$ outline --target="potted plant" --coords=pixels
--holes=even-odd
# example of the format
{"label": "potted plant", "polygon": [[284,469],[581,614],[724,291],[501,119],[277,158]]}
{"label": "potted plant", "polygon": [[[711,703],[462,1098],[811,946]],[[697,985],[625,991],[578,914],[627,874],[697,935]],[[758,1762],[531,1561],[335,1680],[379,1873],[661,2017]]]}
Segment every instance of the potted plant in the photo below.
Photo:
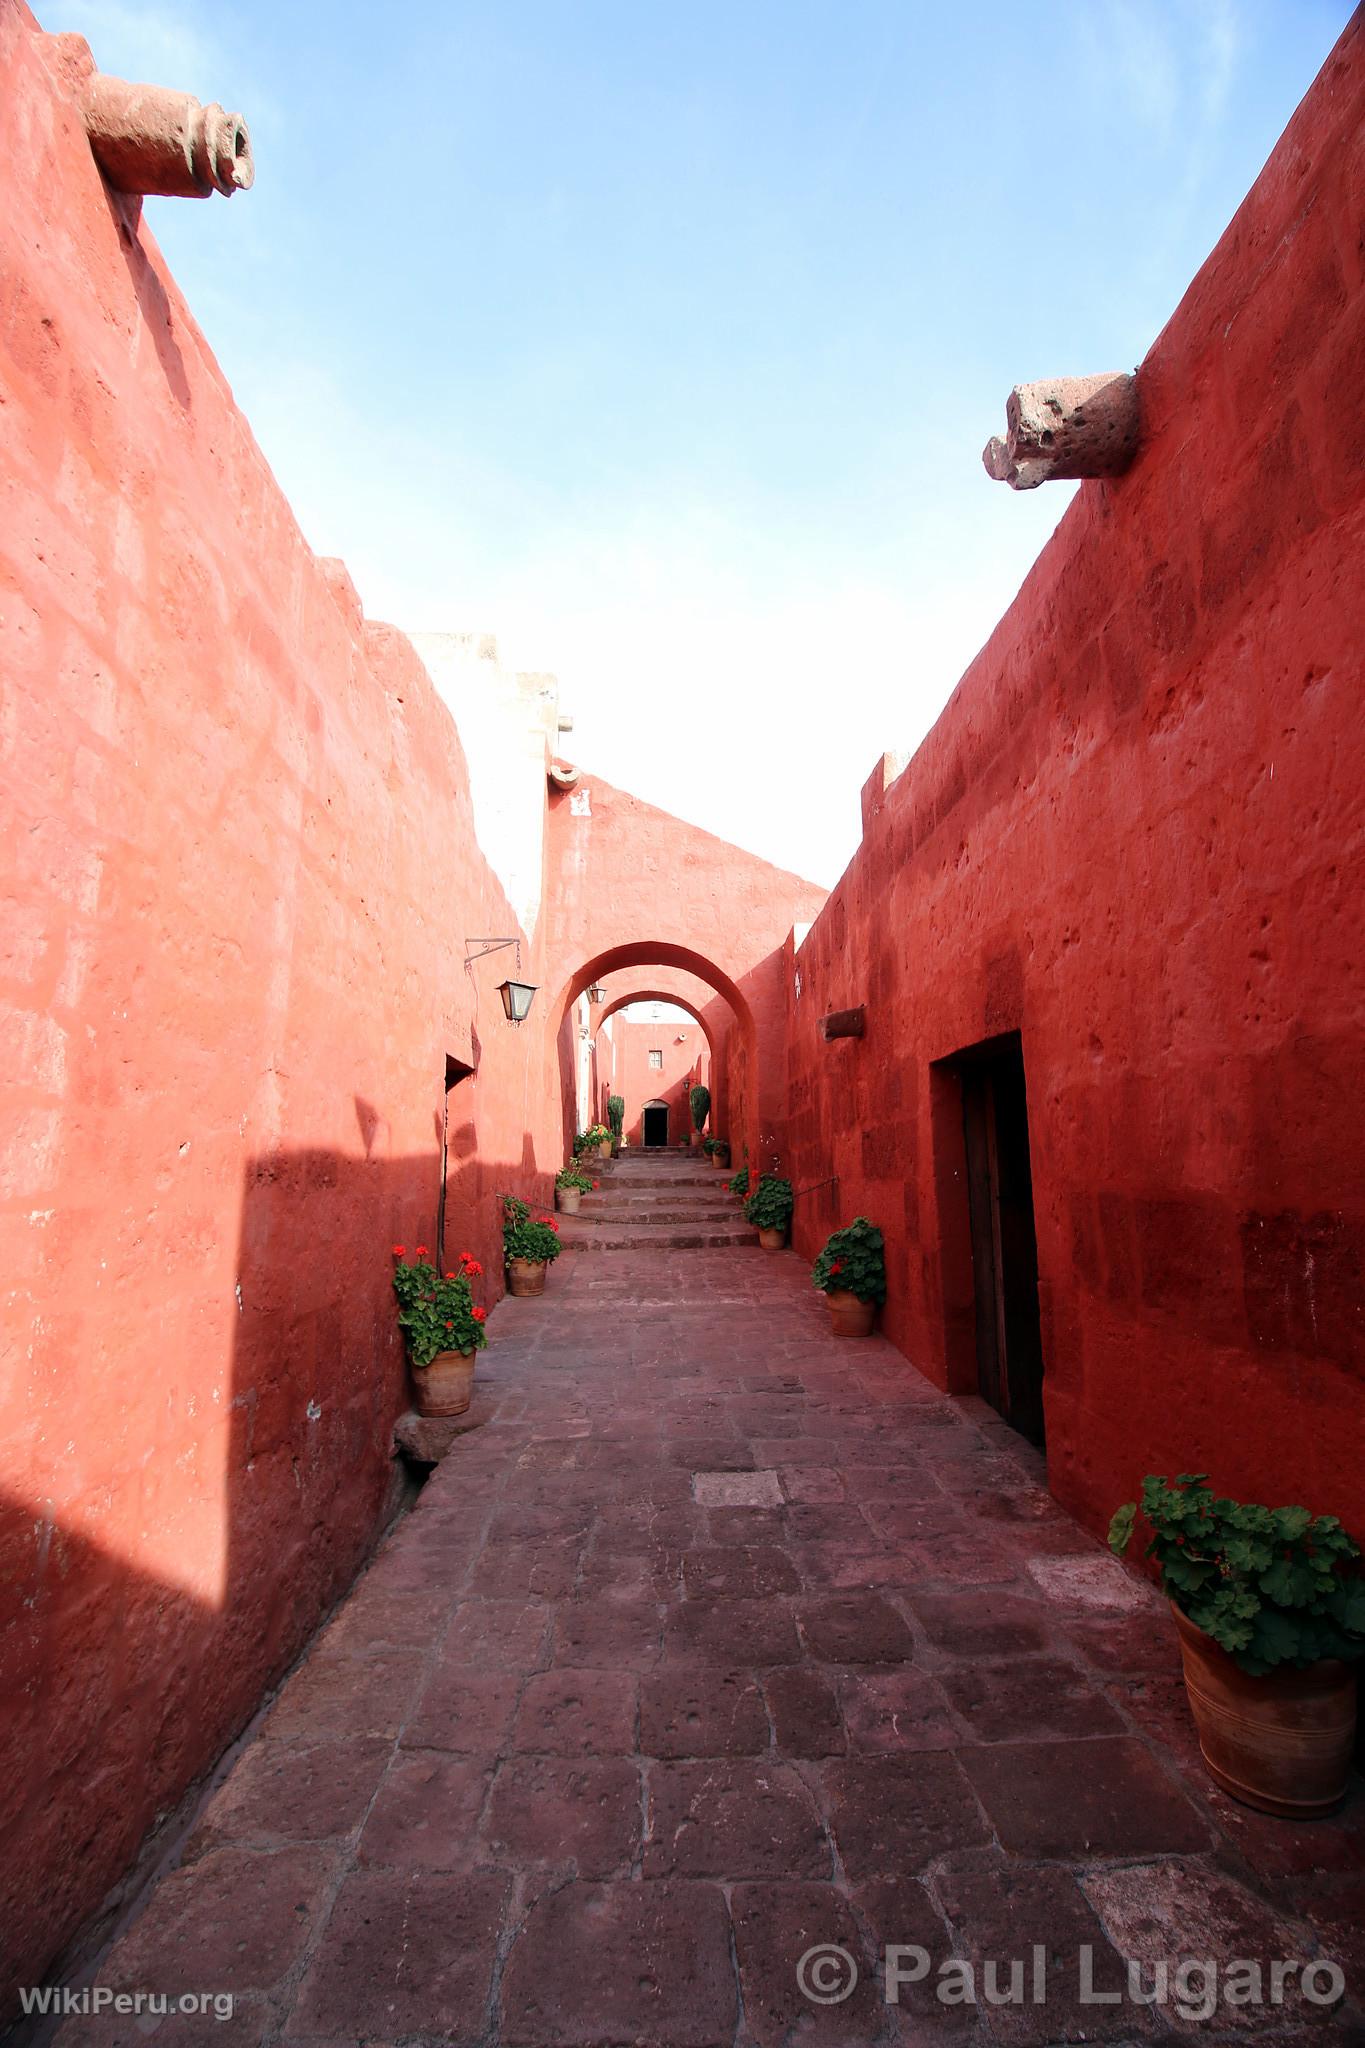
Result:
{"label": "potted plant", "polygon": [[836,1336],[865,1337],[872,1333],[877,1309],[886,1296],[883,1232],[865,1218],[859,1216],[849,1225],[831,1234],[812,1268],[812,1283],[825,1294],[830,1312],[832,1333]]}
{"label": "potted plant", "polygon": [[728,1141],[714,1137],[707,1137],[703,1142],[703,1148],[714,1168],[728,1169],[730,1162],[730,1150]]}
{"label": "potted plant", "polygon": [[701,1084],[694,1084],[689,1091],[689,1108],[692,1127],[689,1140],[692,1151],[699,1149],[702,1141],[701,1134],[710,1110],[711,1098],[709,1089]]}
{"label": "potted plant", "polygon": [[419,1415],[435,1417],[454,1416],[467,1411],[472,1399],[475,1353],[486,1344],[485,1309],[473,1303],[471,1280],[482,1276],[483,1266],[467,1252],[461,1254],[455,1269],[438,1274],[425,1245],[418,1245],[409,1264],[404,1245],[395,1245],[393,1285],[399,1303],[398,1320],[404,1334]]}
{"label": "potted plant", "polygon": [[578,1213],[583,1194],[596,1188],[598,1184],[585,1169],[575,1164],[562,1168],[555,1178],[556,1201],[558,1208],[565,1213]]}
{"label": "potted plant", "polygon": [[750,1178],[748,1165],[742,1165],[726,1184],[728,1191],[733,1195],[741,1199],[746,1198],[749,1192]]}
{"label": "potted plant", "polygon": [[768,1250],[781,1249],[785,1245],[794,1204],[794,1196],[790,1180],[773,1174],[762,1174],[759,1179],[756,1190],[747,1198],[744,1211],[747,1221],[758,1228],[760,1246]]}
{"label": "potted plant", "polygon": [[622,1144],[625,1107],[624,1098],[617,1094],[610,1094],[608,1098],[608,1125],[613,1153],[619,1153]]}
{"label": "potted plant", "polygon": [[520,1297],[538,1295],[544,1292],[547,1267],[561,1252],[557,1224],[549,1217],[534,1217],[528,1204],[514,1197],[504,1194],[501,1199],[504,1219],[503,1242],[509,1294]]}
{"label": "potted plant", "polygon": [[1214,1496],[1204,1474],[1180,1474],[1172,1482],[1151,1474],[1143,1482],[1141,1501],[1118,1508],[1108,1534],[1115,1555],[1127,1552],[1139,1511],[1152,1534],[1144,1555],[1155,1562],[1176,1623],[1187,1691],[1206,1768],[1231,1796],[1260,1811],[1307,1819],[1332,1811],[1345,1794],[1356,1728],[1356,1662],[1365,1652],[1365,1584],[1359,1572],[1360,1550],[1337,1519],[1294,1506],[1272,1509]]}
{"label": "potted plant", "polygon": [[590,1126],[584,1134],[584,1150],[589,1151],[596,1150],[603,1159],[610,1159],[612,1155],[611,1133],[606,1125],[598,1123]]}

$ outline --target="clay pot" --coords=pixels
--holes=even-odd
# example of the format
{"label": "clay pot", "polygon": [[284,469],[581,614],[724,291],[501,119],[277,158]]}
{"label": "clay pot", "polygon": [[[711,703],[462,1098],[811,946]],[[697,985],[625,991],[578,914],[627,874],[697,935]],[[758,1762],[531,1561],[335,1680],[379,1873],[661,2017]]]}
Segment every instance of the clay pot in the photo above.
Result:
{"label": "clay pot", "polygon": [[426,1367],[412,1367],[417,1414],[427,1417],[448,1417],[463,1414],[471,1404],[475,1372],[475,1354],[451,1350],[438,1353]]}
{"label": "clay pot", "polygon": [[515,1297],[539,1296],[545,1291],[547,1262],[521,1259],[507,1259],[506,1264],[508,1292]]}
{"label": "clay pot", "polygon": [[729,1158],[721,1154],[712,1152],[711,1159],[712,1166],[718,1169],[729,1171]]}
{"label": "clay pot", "polygon": [[766,1250],[779,1250],[785,1247],[787,1235],[785,1228],[760,1228],[758,1233],[760,1246]]}
{"label": "clay pot", "polygon": [[600,1142],[597,1148],[600,1158],[606,1160],[610,1160],[612,1156],[612,1141],[608,1139]]}
{"label": "clay pot", "polygon": [[574,1214],[579,1211],[582,1197],[582,1188],[556,1188],[556,1207],[566,1214]]}
{"label": "clay pot", "polygon": [[1214,1781],[1238,1801],[1263,1812],[1290,1818],[1313,1818],[1332,1812],[1345,1797],[1355,1739],[1357,1686],[1354,1668],[1337,1660],[1322,1660],[1302,1670],[1285,1667],[1257,1677],[1245,1673],[1227,1652],[1172,1603],[1180,1644],[1185,1683],[1206,1767]]}
{"label": "clay pot", "polygon": [[827,1290],[826,1299],[830,1313],[832,1334],[837,1337],[863,1338],[871,1335],[875,1324],[876,1304],[859,1298],[847,1290]]}

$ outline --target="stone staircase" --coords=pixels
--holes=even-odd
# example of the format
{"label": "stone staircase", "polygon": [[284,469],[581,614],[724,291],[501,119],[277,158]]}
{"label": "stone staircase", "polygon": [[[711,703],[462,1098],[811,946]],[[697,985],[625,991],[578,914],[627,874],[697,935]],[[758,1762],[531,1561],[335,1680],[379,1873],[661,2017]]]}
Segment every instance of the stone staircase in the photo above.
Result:
{"label": "stone staircase", "polygon": [[688,1154],[635,1150],[591,1168],[601,1184],[597,1191],[584,1196],[579,1214],[559,1217],[561,1240],[566,1249],[596,1251],[704,1249],[757,1246],[757,1232],[744,1221],[742,1205],[724,1187],[733,1169],[720,1171]]}

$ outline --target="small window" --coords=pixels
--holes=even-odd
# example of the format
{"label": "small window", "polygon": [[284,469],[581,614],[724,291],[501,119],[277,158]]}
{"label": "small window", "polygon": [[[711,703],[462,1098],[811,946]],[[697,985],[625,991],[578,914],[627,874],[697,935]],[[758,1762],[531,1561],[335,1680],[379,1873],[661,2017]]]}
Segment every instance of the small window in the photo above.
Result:
{"label": "small window", "polygon": [[649,1064],[652,1069],[662,1069],[663,1057],[662,1049],[650,1049],[649,1054]]}

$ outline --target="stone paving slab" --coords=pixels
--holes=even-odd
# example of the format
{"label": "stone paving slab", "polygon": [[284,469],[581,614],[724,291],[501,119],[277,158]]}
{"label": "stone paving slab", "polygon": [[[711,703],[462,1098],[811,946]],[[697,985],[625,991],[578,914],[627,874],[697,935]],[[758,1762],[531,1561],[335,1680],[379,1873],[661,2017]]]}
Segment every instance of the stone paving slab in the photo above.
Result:
{"label": "stone paving slab", "polygon": [[[794,1254],[757,1258],[749,1250],[565,1254],[540,1299],[502,1303],[478,1366],[484,1426],[460,1438],[286,1683],[165,1874],[96,1972],[109,1989],[233,1993],[233,2018],[72,2017],[59,2043],[426,2048],[881,2048],[898,2043],[1365,2041],[1365,1800],[1358,1785],[1337,1819],[1301,1828],[1238,1809],[1201,1772],[1165,1608],[1047,1495],[1040,1460],[979,1403],[945,1399],[880,1339],[837,1342]],[[1349,1990],[1333,2010],[1291,1986],[1281,2007],[1220,2004],[1206,2021],[1130,1998],[1126,1967],[1182,1957],[1342,1960]],[[816,1970],[858,1972],[850,1996],[822,2003],[799,1988],[801,1958],[823,1944]],[[899,1944],[898,1998],[888,2004],[880,1958]]]}

